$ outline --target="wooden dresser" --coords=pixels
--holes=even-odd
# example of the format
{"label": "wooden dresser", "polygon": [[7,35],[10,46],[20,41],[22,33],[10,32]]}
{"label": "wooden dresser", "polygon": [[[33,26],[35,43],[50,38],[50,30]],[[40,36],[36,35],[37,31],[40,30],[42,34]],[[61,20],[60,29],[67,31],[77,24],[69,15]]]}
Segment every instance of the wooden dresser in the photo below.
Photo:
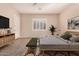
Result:
{"label": "wooden dresser", "polygon": [[8,33],[10,34],[0,35],[0,47],[1,47],[10,43],[14,40],[15,40],[15,34],[13,33]]}

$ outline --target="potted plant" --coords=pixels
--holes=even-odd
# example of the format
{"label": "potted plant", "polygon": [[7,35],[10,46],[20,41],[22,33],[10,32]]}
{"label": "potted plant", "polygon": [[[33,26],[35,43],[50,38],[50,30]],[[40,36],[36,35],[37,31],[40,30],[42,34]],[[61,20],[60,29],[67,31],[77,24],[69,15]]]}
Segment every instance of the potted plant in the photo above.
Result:
{"label": "potted plant", "polygon": [[50,29],[49,29],[52,35],[54,35],[55,29],[55,28],[52,24],[50,28],[49,26]]}

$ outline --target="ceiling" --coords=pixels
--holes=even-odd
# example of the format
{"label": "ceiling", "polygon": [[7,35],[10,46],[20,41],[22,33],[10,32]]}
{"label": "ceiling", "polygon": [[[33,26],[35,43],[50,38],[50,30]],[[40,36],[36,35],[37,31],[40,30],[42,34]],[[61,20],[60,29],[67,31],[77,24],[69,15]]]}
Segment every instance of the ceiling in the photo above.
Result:
{"label": "ceiling", "polygon": [[17,10],[21,13],[35,14],[59,14],[62,10],[63,12],[63,8],[64,9],[70,5],[69,3],[15,3],[13,4],[12,4],[15,9],[16,7],[16,11]]}

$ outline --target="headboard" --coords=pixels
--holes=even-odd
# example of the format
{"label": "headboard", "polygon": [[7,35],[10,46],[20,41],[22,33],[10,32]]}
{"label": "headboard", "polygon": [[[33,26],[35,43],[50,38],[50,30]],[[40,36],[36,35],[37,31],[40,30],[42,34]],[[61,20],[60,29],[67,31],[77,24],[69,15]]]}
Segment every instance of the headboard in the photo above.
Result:
{"label": "headboard", "polygon": [[74,36],[79,36],[79,31],[72,30],[74,31],[67,31],[69,32]]}

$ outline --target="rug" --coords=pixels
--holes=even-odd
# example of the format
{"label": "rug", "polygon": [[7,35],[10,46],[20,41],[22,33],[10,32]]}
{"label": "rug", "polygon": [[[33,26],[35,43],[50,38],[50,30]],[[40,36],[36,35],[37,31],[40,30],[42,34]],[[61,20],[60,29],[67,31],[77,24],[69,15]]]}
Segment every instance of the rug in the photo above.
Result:
{"label": "rug", "polygon": [[[79,56],[79,52],[74,52],[70,51],[72,52],[64,51],[45,51],[43,52],[39,52],[41,53],[35,56],[78,56]],[[35,54],[31,53],[26,56],[34,56],[34,55]]]}

